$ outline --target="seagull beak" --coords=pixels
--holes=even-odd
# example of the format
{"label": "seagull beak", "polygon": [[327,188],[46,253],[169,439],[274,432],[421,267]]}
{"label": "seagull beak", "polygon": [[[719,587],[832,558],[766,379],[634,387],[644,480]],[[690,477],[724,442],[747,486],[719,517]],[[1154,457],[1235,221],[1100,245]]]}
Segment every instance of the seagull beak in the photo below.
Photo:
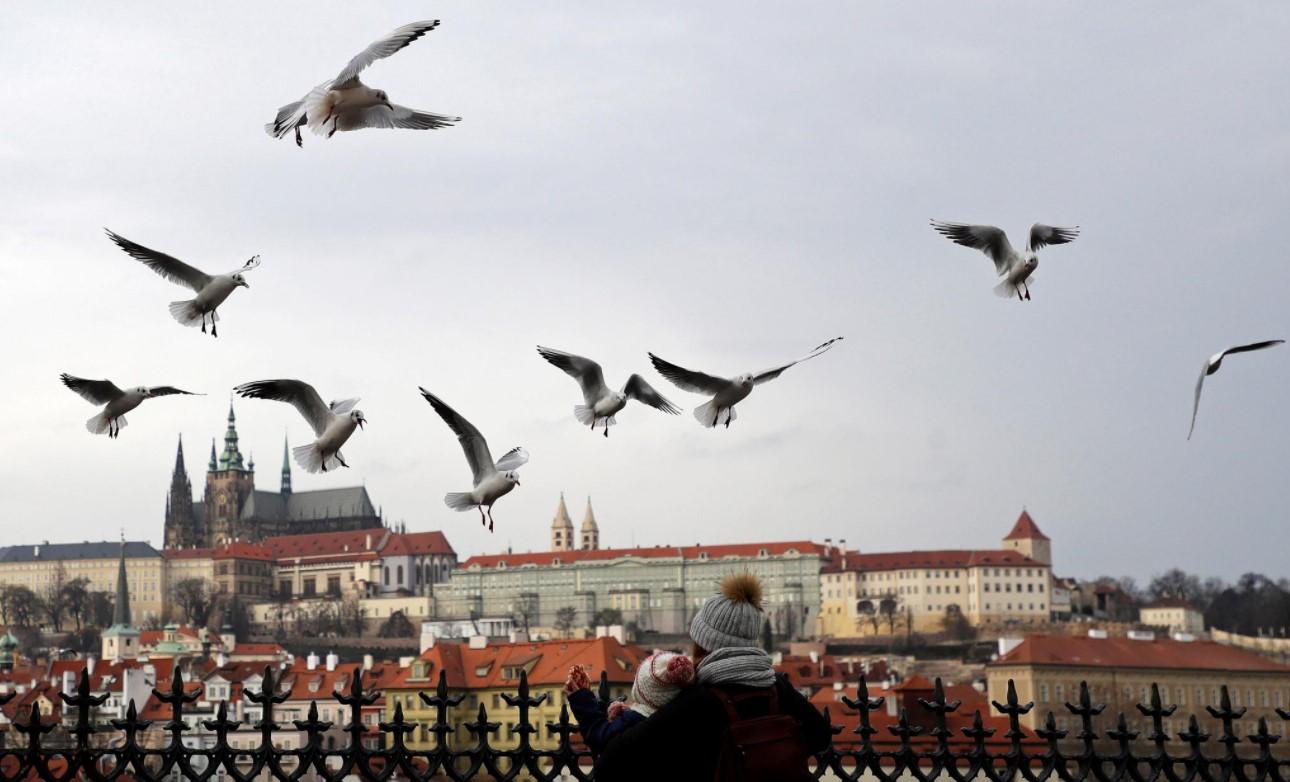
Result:
{"label": "seagull beak", "polygon": [[249,289],[249,283],[244,280],[243,280],[238,284],[242,287]]}
{"label": "seagull beak", "polygon": [[392,105],[388,99],[382,102],[384,106],[392,111]]}
{"label": "seagull beak", "polygon": [[515,482],[516,486],[521,486],[521,483],[517,476],[515,479]]}
{"label": "seagull beak", "polygon": [[360,429],[365,429],[366,418],[359,418],[357,422]]}

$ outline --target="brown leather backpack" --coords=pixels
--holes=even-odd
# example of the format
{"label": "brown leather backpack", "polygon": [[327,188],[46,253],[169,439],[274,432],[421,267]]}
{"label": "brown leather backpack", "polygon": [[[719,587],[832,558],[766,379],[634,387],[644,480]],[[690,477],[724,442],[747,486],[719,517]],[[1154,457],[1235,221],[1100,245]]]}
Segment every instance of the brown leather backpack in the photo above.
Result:
{"label": "brown leather backpack", "polygon": [[[807,748],[800,725],[792,716],[781,711],[777,688],[732,694],[715,687],[709,690],[725,707],[729,720],[729,725],[723,736],[717,767],[715,782],[794,782],[812,779],[806,765],[812,753]],[[768,702],[768,708],[750,708],[760,702]]]}

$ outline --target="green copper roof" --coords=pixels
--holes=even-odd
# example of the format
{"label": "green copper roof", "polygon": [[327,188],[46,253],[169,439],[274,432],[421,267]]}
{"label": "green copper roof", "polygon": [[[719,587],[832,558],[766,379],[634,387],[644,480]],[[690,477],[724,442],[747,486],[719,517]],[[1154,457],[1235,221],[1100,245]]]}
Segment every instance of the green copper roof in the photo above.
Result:
{"label": "green copper roof", "polygon": [[234,411],[231,402],[228,417],[228,427],[224,437],[225,445],[224,450],[219,459],[219,469],[224,470],[243,470],[243,458],[238,447],[238,434],[236,430]]}

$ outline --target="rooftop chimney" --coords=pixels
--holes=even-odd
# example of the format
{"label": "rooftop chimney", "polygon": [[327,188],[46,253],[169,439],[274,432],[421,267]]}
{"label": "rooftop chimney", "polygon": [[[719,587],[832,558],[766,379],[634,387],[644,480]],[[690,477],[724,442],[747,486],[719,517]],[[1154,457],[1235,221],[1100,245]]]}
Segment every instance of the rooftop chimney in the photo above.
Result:
{"label": "rooftop chimney", "polygon": [[319,658],[314,652],[310,652],[306,659],[306,668],[310,671],[317,669],[319,662]]}
{"label": "rooftop chimney", "polygon": [[1107,631],[1103,629],[1092,628],[1087,631],[1087,637],[1095,639],[1107,639],[1109,636]]}
{"label": "rooftop chimney", "polygon": [[369,654],[364,654],[363,659],[363,670],[370,671],[374,666],[374,659],[373,655]]}
{"label": "rooftop chimney", "polygon": [[469,637],[468,646],[471,649],[483,649],[487,647],[487,637],[482,635],[477,635]]}
{"label": "rooftop chimney", "polygon": [[335,670],[339,662],[339,657],[333,652],[329,652],[326,656],[325,660],[326,662],[326,670],[330,672]]}

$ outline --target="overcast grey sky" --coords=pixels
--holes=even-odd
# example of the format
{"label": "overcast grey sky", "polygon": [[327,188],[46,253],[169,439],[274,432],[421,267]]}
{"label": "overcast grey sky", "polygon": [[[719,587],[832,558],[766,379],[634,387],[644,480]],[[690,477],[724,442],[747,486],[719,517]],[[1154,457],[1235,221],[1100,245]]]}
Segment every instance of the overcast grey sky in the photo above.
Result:
{"label": "overcast grey sky", "polygon": [[[364,482],[392,520],[445,531],[460,554],[545,548],[558,491],[566,491],[576,522],[590,493],[609,546],[839,537],[864,550],[995,546],[1024,504],[1053,540],[1059,574],[1152,573],[1174,565],[1228,577],[1253,569],[1285,576],[1290,349],[1234,358],[1208,383],[1194,439],[1185,441],[1195,378],[1206,356],[1230,344],[1290,334],[1284,221],[1290,201],[1290,7],[1284,4],[1084,3],[694,4],[309,3],[43,4],[10,8],[0,35],[5,117],[0,136],[0,320],[7,412],[0,458],[0,520],[7,542],[159,537],[176,436],[182,432],[197,485],[211,437],[221,435],[232,385],[259,378],[302,377],[329,397],[359,396],[371,424],[345,448],[352,471],[296,478],[297,490]],[[438,132],[374,131],[275,143],[260,127],[372,40],[410,20],[438,17],[443,26],[364,75],[399,103],[465,118]],[[519,488],[496,505],[497,534],[442,505],[444,492],[469,489],[469,475],[454,437],[416,392],[424,384],[481,427],[496,454],[521,443],[533,453]],[[1043,251],[1030,304],[995,299],[990,261],[931,232],[928,218],[997,223],[1020,246],[1032,221],[1083,227],[1077,243]],[[223,307],[218,341],[173,323],[165,305],[186,295],[109,244],[103,227],[212,271],[229,271],[257,252],[264,263]],[[633,404],[607,441],[573,421],[578,387],[534,353],[538,343],[598,358],[614,384],[639,370],[687,411],[676,419]],[[673,388],[649,368],[645,352],[722,375],[770,367],[840,333],[845,343],[754,392],[729,430],[702,430],[688,413],[703,399]],[[210,395],[147,401],[115,442],[84,431],[93,409],[57,383],[59,371],[126,384],[174,384]],[[237,405],[243,449],[255,453],[262,487],[276,487],[284,429],[294,445],[311,439],[304,421],[286,405],[242,399]]]}

